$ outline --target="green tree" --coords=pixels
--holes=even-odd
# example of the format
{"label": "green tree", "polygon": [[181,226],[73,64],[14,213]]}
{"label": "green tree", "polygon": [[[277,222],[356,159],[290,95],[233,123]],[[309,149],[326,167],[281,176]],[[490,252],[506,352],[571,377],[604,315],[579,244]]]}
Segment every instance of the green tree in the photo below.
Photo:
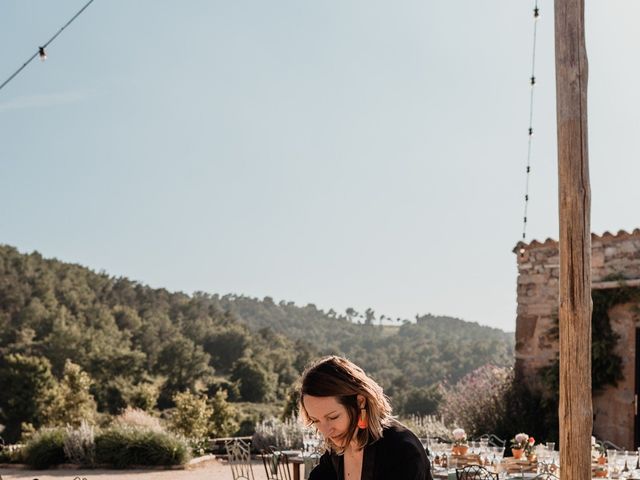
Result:
{"label": "green tree", "polygon": [[243,356],[250,343],[250,337],[246,328],[240,325],[234,324],[210,333],[207,337],[204,344],[204,349],[211,357],[211,363],[218,369],[224,372],[228,372],[231,368],[234,362]]}
{"label": "green tree", "polygon": [[430,387],[411,387],[404,396],[404,400],[402,406],[402,412],[407,415],[414,414],[423,416],[435,414],[442,399],[442,393],[437,385]]}
{"label": "green tree", "polygon": [[169,423],[171,430],[177,433],[181,434],[190,439],[199,440],[205,437],[209,429],[209,421],[214,412],[212,407],[208,405],[206,397],[194,394],[188,391],[184,391],[175,394],[172,398],[175,407],[172,413]]}
{"label": "green tree", "polygon": [[243,400],[250,402],[263,402],[267,401],[271,398],[275,381],[273,374],[270,375],[262,366],[253,360],[245,357],[237,361],[234,365],[231,375],[231,380],[238,381],[241,396]]}
{"label": "green tree", "polygon": [[93,396],[90,392],[92,381],[89,375],[78,365],[67,359],[64,368],[63,377],[56,388],[52,390],[47,400],[47,404],[43,411],[43,422],[50,426],[79,426],[83,420],[93,424],[96,414],[96,403]]}
{"label": "green tree", "polygon": [[26,423],[31,423],[37,426],[41,423],[42,410],[45,399],[51,390],[55,388],[56,382],[51,372],[51,367],[49,362],[46,358],[13,354],[8,354],[1,363],[0,371],[0,418],[5,426],[3,433],[4,439],[9,442],[16,442],[21,436],[21,424]]}
{"label": "green tree", "polygon": [[162,349],[158,359],[158,371],[167,378],[160,400],[161,404],[167,405],[166,400],[172,398],[175,393],[186,390],[194,392],[198,389],[198,381],[206,382],[213,373],[213,369],[209,365],[209,355],[204,352],[201,347],[194,344],[194,342],[182,336],[170,340]]}
{"label": "green tree", "polygon": [[210,420],[209,432],[212,437],[223,437],[230,436],[236,432],[239,426],[236,420],[237,415],[235,409],[227,401],[227,392],[224,390],[218,390],[211,400],[211,404],[213,411]]}

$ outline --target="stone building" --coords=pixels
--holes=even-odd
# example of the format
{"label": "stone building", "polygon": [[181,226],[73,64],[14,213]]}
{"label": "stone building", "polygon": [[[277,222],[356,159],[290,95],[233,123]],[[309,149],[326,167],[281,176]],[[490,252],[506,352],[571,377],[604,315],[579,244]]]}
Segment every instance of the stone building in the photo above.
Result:
{"label": "stone building", "polygon": [[[528,244],[518,244],[514,250],[518,261],[516,343],[516,375],[531,388],[543,388],[538,370],[556,360],[559,348],[557,336],[559,281],[559,261],[558,242],[548,239],[543,244],[535,240]],[[626,449],[632,449],[640,446],[640,426],[637,413],[640,390],[640,303],[635,300],[614,305],[607,311],[612,330],[619,335],[614,351],[622,360],[623,379],[615,386],[608,386],[593,393],[594,433],[599,439],[608,440]],[[625,287],[640,287],[640,228],[630,233],[621,231],[614,235],[608,232],[600,236],[592,234],[592,289],[619,289]],[[592,334],[594,340],[600,332],[594,330]]]}

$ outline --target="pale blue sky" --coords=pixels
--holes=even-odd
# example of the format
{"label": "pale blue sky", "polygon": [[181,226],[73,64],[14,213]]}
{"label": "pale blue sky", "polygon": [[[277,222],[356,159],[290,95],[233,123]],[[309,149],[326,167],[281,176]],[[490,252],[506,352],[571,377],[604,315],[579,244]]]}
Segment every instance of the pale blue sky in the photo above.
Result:
{"label": "pale blue sky", "polygon": [[[372,307],[380,315],[411,318],[417,313],[445,314],[509,330],[515,329],[517,259],[511,251],[521,235],[528,125],[533,3],[512,0],[470,1],[233,0],[225,1],[96,0],[49,48],[47,62],[34,61],[0,92],[0,242],[131,278],[150,285],[188,292],[238,293],[336,309]],[[640,63],[635,52],[640,41],[638,0],[591,0],[587,2],[587,45],[590,64],[589,113],[593,231],[640,228],[639,93]],[[552,1],[541,0],[538,39],[529,239],[558,238]],[[85,4],[85,0],[4,0],[0,6],[0,83]]]}

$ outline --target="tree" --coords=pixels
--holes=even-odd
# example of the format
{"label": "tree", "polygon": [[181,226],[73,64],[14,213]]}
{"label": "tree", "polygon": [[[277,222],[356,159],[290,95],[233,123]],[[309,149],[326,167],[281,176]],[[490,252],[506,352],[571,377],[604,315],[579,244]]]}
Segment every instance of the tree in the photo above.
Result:
{"label": "tree", "polygon": [[237,361],[234,365],[231,375],[231,379],[239,382],[240,393],[244,401],[253,402],[263,402],[268,400],[272,394],[276,379],[266,371],[263,367],[253,360],[245,357]]}
{"label": "tree", "polygon": [[431,415],[436,413],[442,397],[442,393],[437,385],[430,387],[414,387],[410,388],[404,397],[404,401],[402,407],[403,414]]}
{"label": "tree", "polygon": [[213,370],[209,365],[209,355],[203,351],[201,347],[194,344],[194,342],[182,336],[170,340],[161,350],[158,359],[158,372],[168,377],[160,398],[160,404],[166,406],[168,400],[177,392],[188,390],[193,392],[197,391],[197,382],[206,380],[213,374]]}
{"label": "tree", "polygon": [[214,412],[212,407],[207,404],[206,397],[194,394],[188,391],[184,391],[175,394],[172,398],[175,407],[171,416],[169,424],[171,429],[175,432],[179,433],[190,439],[199,440],[205,437],[209,429],[209,420]]}
{"label": "tree", "polygon": [[208,335],[204,343],[204,349],[211,357],[211,362],[219,371],[228,372],[235,361],[244,356],[246,350],[250,342],[250,337],[246,328],[240,325],[235,324],[218,330],[214,331]]}
{"label": "tree", "polygon": [[47,404],[43,411],[43,422],[49,426],[79,426],[83,420],[91,423],[95,420],[96,412],[96,402],[90,391],[92,381],[89,375],[78,365],[67,359],[64,368],[63,377],[57,387],[52,390],[47,400]]}
{"label": "tree", "polygon": [[41,357],[29,356],[18,354],[10,354],[2,362],[0,372],[0,418],[5,426],[3,436],[5,440],[12,443],[17,441],[21,436],[21,423],[31,423],[37,426],[40,424],[42,408],[47,395],[57,384],[51,372],[51,366],[47,359]]}
{"label": "tree", "polygon": [[219,390],[211,399],[211,404],[213,411],[210,420],[210,428],[209,433],[214,437],[222,437],[229,436],[236,432],[238,428],[238,424],[236,420],[236,414],[235,410],[227,401],[227,392],[224,390]]}

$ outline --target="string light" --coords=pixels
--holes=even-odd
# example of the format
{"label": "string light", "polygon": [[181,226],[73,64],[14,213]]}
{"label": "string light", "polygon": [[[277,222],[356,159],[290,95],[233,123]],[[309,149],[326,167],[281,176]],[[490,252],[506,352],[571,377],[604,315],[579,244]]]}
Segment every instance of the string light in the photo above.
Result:
{"label": "string light", "polygon": [[[527,160],[526,167],[525,184],[524,207],[522,238],[523,243],[526,239],[526,234],[528,221],[529,189],[531,166],[531,159],[533,132],[533,104],[536,81],[535,70],[536,47],[537,31],[537,22],[540,15],[540,11],[536,0],[535,1],[533,12],[534,21],[533,36],[532,61],[532,69],[530,79],[530,107],[529,118],[528,139]],[[522,257],[525,252],[524,246],[518,251]]]}
{"label": "string light", "polygon": [[68,26],[95,0],[89,0],[69,21],[58,30],[56,34],[51,37],[44,45],[40,46],[36,52],[20,67],[6,80],[0,85],[0,90],[3,88],[25,68],[34,58],[39,57],[43,61],[47,59],[46,47]]}

